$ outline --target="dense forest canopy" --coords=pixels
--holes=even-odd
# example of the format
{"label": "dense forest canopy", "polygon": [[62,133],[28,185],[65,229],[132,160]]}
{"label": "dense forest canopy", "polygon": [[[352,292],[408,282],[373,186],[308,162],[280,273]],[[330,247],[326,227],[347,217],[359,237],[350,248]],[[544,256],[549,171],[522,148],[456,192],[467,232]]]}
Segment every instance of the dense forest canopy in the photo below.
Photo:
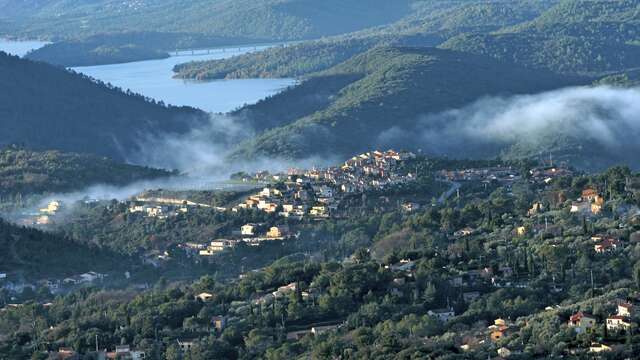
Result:
{"label": "dense forest canopy", "polygon": [[0,18],[8,22],[13,35],[28,37],[44,37],[55,39],[76,37],[79,29],[89,35],[125,30],[144,31],[152,29],[157,31],[199,33],[227,37],[241,37],[263,41],[307,39],[349,32],[372,26],[385,24],[401,18],[409,12],[410,0],[402,0],[391,2],[380,0],[359,1],[355,0],[332,0],[326,1],[304,0],[188,0],[168,0],[118,1],[112,0],[84,1],[55,0],[18,2],[9,0],[0,2]]}
{"label": "dense forest canopy", "polygon": [[46,277],[68,276],[90,271],[110,271],[125,264],[130,264],[131,260],[124,256],[117,256],[113,253],[105,249],[100,249],[94,245],[80,243],[57,234],[52,234],[31,228],[16,226],[0,218],[0,246],[4,249],[0,254],[0,273],[10,273],[15,277],[23,276],[29,279],[39,279]]}
{"label": "dense forest canopy", "polygon": [[13,147],[9,147],[0,151],[0,197],[33,194],[42,194],[73,191],[96,184],[127,185],[136,181],[154,179],[172,175],[167,171],[119,163],[107,158],[86,154],[64,153],[57,151],[47,151],[39,152]]}
{"label": "dense forest canopy", "polygon": [[84,76],[42,63],[25,60],[0,52],[0,137],[0,145],[17,144],[37,150],[56,149],[66,151],[97,154],[122,159],[138,148],[141,137],[165,133],[183,133],[206,120],[206,114],[193,108],[167,106],[145,97],[104,84]]}
{"label": "dense forest canopy", "polygon": [[[542,71],[532,71],[514,64],[495,61],[489,58],[433,48],[409,47],[379,47],[362,54],[307,80],[310,90],[321,94],[325,92],[331,97],[319,110],[307,114],[300,112],[301,118],[270,129],[243,144],[235,155],[242,157],[267,156],[304,157],[310,154],[339,154],[343,156],[363,150],[372,144],[381,144],[384,140],[379,137],[383,132],[393,128],[411,130],[415,126],[424,126],[417,120],[423,115],[461,106],[487,95],[495,95],[537,92],[582,82],[579,78],[564,77]],[[301,89],[292,89],[282,94],[248,108],[248,114],[263,113],[279,103],[280,99],[287,98],[293,108],[306,104],[303,84]],[[482,156],[478,149],[467,149],[468,153],[462,153],[463,149],[459,149],[457,156]],[[473,81],[469,81],[469,72],[474,72]],[[343,80],[346,75],[352,76],[346,84]],[[413,146],[405,141],[403,146]]]}

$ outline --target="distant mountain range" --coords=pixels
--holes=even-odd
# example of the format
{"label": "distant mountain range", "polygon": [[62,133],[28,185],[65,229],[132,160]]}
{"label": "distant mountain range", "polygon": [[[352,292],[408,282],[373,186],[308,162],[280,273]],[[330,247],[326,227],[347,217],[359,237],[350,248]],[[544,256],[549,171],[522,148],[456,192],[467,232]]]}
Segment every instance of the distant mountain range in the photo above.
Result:
{"label": "distant mountain range", "polygon": [[[422,132],[429,129],[424,119],[443,111],[465,106],[484,97],[531,93],[574,85],[606,84],[631,86],[637,83],[640,58],[640,4],[635,1],[566,0],[556,1],[522,1],[507,2],[463,1],[422,2],[411,14],[392,24],[325,39],[272,49],[235,58],[178,65],[175,69],[177,77],[189,79],[213,79],[259,77],[298,77],[304,80],[301,86],[236,112],[250,118],[261,134],[239,146],[234,155],[239,157],[278,156],[297,158],[335,152],[343,156],[377,144],[427,149],[432,145],[397,136],[418,126]],[[518,146],[504,153],[499,149],[503,144],[481,149],[450,148],[445,154],[452,156],[485,156],[534,154],[546,150],[542,141]],[[565,154],[575,150],[575,140],[567,136],[566,148],[558,141],[551,148]]]}
{"label": "distant mountain range", "polygon": [[[466,106],[488,96],[498,97],[539,92],[574,85],[606,84],[625,87],[637,84],[640,61],[640,4],[633,0],[519,0],[500,2],[448,0],[387,2],[286,0],[238,1],[191,1],[165,0],[128,2],[99,0],[79,3],[61,0],[33,1],[17,8],[13,2],[0,0],[0,9],[6,9],[4,23],[10,23],[15,35],[58,37],[68,39],[29,55],[33,58],[65,65],[76,61],[97,62],[104,54],[107,63],[117,57],[164,56],[155,50],[178,43],[195,44],[213,39],[225,42],[230,36],[252,41],[324,38],[281,46],[228,59],[177,65],[175,77],[201,80],[264,77],[298,77],[301,85],[232,113],[252,125],[258,135],[234,146],[231,159],[263,157],[299,158],[330,154],[344,157],[373,146],[407,147],[428,150],[430,145],[398,135],[430,130],[430,115]],[[3,56],[11,73],[1,79],[17,91],[4,94],[1,127],[0,143],[21,143],[39,149],[58,149],[119,157],[139,147],[140,134],[183,133],[202,123],[203,114],[193,109],[168,108],[53,68]],[[500,154],[535,154],[543,142],[531,142],[508,151],[501,143],[472,149],[450,148],[446,156],[496,156]],[[567,139],[567,147],[553,143],[558,152],[572,151],[576,139]],[[71,28],[84,28],[88,38],[74,39]],[[46,132],[32,133],[33,128],[44,128]],[[34,107],[32,99],[46,99]],[[140,48],[139,43],[155,44]],[[137,31],[152,28],[154,32]]]}
{"label": "distant mountain range", "polygon": [[385,0],[221,0],[139,0],[133,1],[111,0],[30,0],[26,1],[0,0],[0,20],[5,21],[5,28],[0,30],[24,37],[44,37],[54,40],[76,38],[80,32],[83,36],[122,31],[148,31],[196,33],[222,37],[245,38],[264,41],[274,41],[308,39],[350,32],[373,26],[386,24],[402,18],[410,12],[411,0],[397,0],[392,2]]}

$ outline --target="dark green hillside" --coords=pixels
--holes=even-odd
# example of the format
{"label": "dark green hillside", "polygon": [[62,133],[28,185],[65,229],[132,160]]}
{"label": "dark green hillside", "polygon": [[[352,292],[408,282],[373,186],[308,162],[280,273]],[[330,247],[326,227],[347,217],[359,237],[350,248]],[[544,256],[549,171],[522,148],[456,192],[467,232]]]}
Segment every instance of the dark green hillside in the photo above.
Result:
{"label": "dark green hillside", "polygon": [[28,59],[41,61],[64,66],[83,66],[109,64],[169,57],[168,52],[183,49],[188,49],[225,46],[249,42],[249,39],[235,38],[223,38],[199,34],[147,32],[123,32],[97,35],[79,39],[73,39],[52,43],[35,50],[27,55]]}
{"label": "dark green hillside", "polygon": [[522,0],[509,2],[489,3],[482,1],[455,1],[421,2],[414,4],[414,12],[393,24],[372,29],[363,30],[353,34],[329,38],[314,42],[307,42],[257,53],[247,54],[237,58],[190,63],[176,66],[177,77],[202,80],[209,79],[258,77],[297,77],[327,69],[376,46],[390,45],[401,46],[437,46],[452,36],[471,31],[489,31],[531,20],[556,1],[538,1]]}
{"label": "dark green hillside", "polygon": [[368,38],[364,39],[348,39],[337,41],[321,41],[306,42],[290,46],[275,47],[264,51],[242,55],[228,59],[188,63],[177,65],[174,69],[178,78],[203,80],[239,78],[265,78],[296,77],[323,70],[347,60],[353,56],[368,50],[378,43],[379,39]]}
{"label": "dark green hillside", "polygon": [[122,159],[129,151],[136,150],[141,137],[157,134],[183,132],[204,120],[206,116],[203,112],[190,108],[167,107],[135,94],[128,94],[118,89],[95,82],[84,76],[45,64],[24,60],[0,52],[0,145],[19,144],[38,150],[56,149],[70,152],[91,153]]}
{"label": "dark green hillside", "polygon": [[430,1],[417,3],[415,12],[396,22],[381,29],[382,32],[404,34],[429,33],[433,32],[444,33],[449,36],[467,32],[484,32],[491,31],[532,20],[557,3],[559,0],[514,0],[510,1]]}
{"label": "dark green hillside", "polygon": [[148,31],[200,33],[225,37],[241,37],[256,40],[290,40],[314,38],[350,32],[373,26],[386,24],[399,19],[409,13],[409,0],[390,1],[384,0],[327,0],[323,1],[305,0],[169,0],[143,1],[87,0],[78,1],[64,0],[31,1],[24,5],[7,0],[0,2],[0,19],[5,18],[16,23],[20,35],[29,37],[69,38],[76,37],[79,29],[86,35],[123,31]]}
{"label": "dark green hillside", "polygon": [[60,192],[76,190],[98,183],[102,184],[125,185],[138,180],[158,178],[171,175],[167,171],[118,163],[106,158],[96,156],[55,151],[38,152],[22,149],[8,148],[0,151],[0,197],[9,195],[22,194],[38,194]]}
{"label": "dark green hillside", "polygon": [[335,153],[346,156],[366,149],[379,142],[381,133],[392,128],[411,130],[422,115],[462,106],[483,96],[537,92],[569,84],[576,81],[548,73],[527,70],[509,63],[497,62],[488,58],[431,48],[403,47],[383,47],[371,50],[325,72],[321,76],[352,75],[360,74],[362,78],[341,89],[326,108],[301,118],[288,125],[270,130],[243,145],[236,155],[244,157],[265,156],[304,157],[317,154]]}
{"label": "dark green hillside", "polygon": [[129,259],[124,256],[115,254],[107,250],[75,242],[62,236],[43,232],[35,229],[15,226],[0,219],[0,246],[3,250],[0,254],[0,272],[37,279],[67,276],[89,271],[98,271],[107,272],[129,263]]}
{"label": "dark green hillside", "polygon": [[317,76],[311,77],[297,85],[271,97],[262,100],[255,104],[246,106],[231,114],[247,121],[252,128],[260,131],[290,123],[298,119],[314,113],[323,109],[331,104],[335,96],[345,87],[363,76],[359,74],[338,74],[340,75]]}
{"label": "dark green hillside", "polygon": [[603,85],[620,86],[627,87],[640,86],[640,69],[632,70],[610,75],[604,77],[595,82],[596,85]]}
{"label": "dark green hillside", "polygon": [[640,66],[640,47],[637,42],[640,37],[640,5],[635,1],[590,1],[568,0],[562,2],[532,21],[492,33],[476,34],[463,34],[447,41],[442,47],[455,50],[491,56],[498,59],[512,61],[530,67],[547,69],[558,72],[577,74],[597,74],[617,71]]}

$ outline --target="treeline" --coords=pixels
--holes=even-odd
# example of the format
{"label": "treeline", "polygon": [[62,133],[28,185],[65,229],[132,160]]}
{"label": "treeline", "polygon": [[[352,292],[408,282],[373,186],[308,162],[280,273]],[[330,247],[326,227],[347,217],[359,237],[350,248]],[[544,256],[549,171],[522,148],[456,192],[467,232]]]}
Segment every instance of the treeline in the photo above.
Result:
{"label": "treeline", "polygon": [[0,93],[0,145],[19,144],[38,150],[56,149],[70,152],[91,153],[122,159],[135,150],[139,150],[141,135],[152,136],[160,134],[185,132],[206,120],[206,114],[193,108],[168,106],[156,101],[87,77],[42,63],[26,60],[0,53],[0,87],[6,90]]}
{"label": "treeline", "polygon": [[126,185],[136,181],[154,179],[171,175],[168,171],[119,163],[108,158],[85,154],[67,153],[56,151],[45,151],[41,152],[24,149],[14,146],[0,150],[0,198],[22,195],[42,194],[74,191],[96,184]]}
{"label": "treeline", "polygon": [[250,44],[252,40],[234,37],[226,38],[200,34],[178,33],[169,33],[146,31],[138,32],[120,32],[95,35],[83,38],[73,38],[48,44],[27,54],[26,58],[67,67],[76,66],[88,66],[167,58],[170,51],[189,49],[208,48],[241,44]]}
{"label": "treeline", "polygon": [[[624,186],[630,178],[637,183],[638,176],[619,166],[601,174],[559,177],[548,183],[537,184],[524,179],[505,187],[497,182],[464,185],[459,197],[409,213],[394,209],[381,212],[373,211],[345,220],[331,220],[315,224],[301,237],[323,243],[322,250],[307,258],[285,257],[264,268],[227,283],[211,275],[189,284],[167,284],[160,281],[155,289],[144,292],[87,290],[59,298],[48,308],[34,303],[0,313],[0,328],[9,336],[0,346],[0,354],[18,358],[68,345],[90,357],[97,337],[102,347],[112,348],[123,343],[146,352],[148,357],[172,359],[332,358],[341,357],[377,359],[409,357],[443,359],[463,357],[484,358],[492,356],[503,346],[527,359],[585,354],[594,342],[618,345],[611,352],[612,357],[630,357],[640,342],[637,332],[604,331],[603,319],[616,311],[617,301],[632,301],[640,287],[640,222],[635,218],[622,215],[621,208],[640,205],[637,191]],[[602,214],[590,221],[568,212],[568,203],[549,194],[562,193],[569,199],[579,195],[586,187],[601,190],[608,200]],[[600,322],[588,333],[578,333],[566,325],[569,316],[579,310],[591,312]],[[600,254],[594,252],[592,236],[600,234],[616,237],[621,243],[619,249]],[[488,326],[498,319],[507,323],[508,329],[501,338],[490,338]],[[322,325],[334,325],[327,333],[297,337],[287,335]],[[417,164],[428,168],[478,166],[482,163],[452,163],[440,161]],[[443,308],[457,315],[446,322],[438,319],[432,311]],[[181,351],[176,340],[196,339],[196,345],[188,351]],[[226,323],[221,332],[214,329],[213,317],[225,317]],[[535,201],[544,204],[544,210],[532,215],[527,212]],[[282,286],[291,285],[291,290],[277,297],[268,296]],[[195,299],[202,291],[213,295],[206,301]],[[462,227],[474,230],[465,236],[454,234]],[[521,226],[528,230],[521,234],[515,230]],[[547,227],[539,223],[546,218]]]}
{"label": "treeline", "polygon": [[[393,128],[400,138],[404,134],[402,146],[422,149],[428,153],[443,154],[446,147],[442,142],[425,142],[414,136],[432,127],[443,126],[434,119],[430,123],[427,114],[463,106],[483,96],[540,92],[562,86],[583,83],[583,79],[559,76],[546,71],[534,71],[506,62],[498,62],[489,58],[433,48],[388,46],[374,48],[303,82],[300,86],[238,112],[251,118],[253,113],[258,114],[253,121],[260,127],[261,119],[266,119],[268,130],[241,144],[233,156],[241,158],[272,156],[291,158],[303,158],[318,154],[347,156],[367,150],[372,146],[399,146],[391,131],[386,138],[380,134]],[[456,153],[458,157],[481,156],[496,156],[496,149],[489,147],[480,149],[467,149],[468,153],[462,153],[462,148],[457,148]],[[276,107],[286,100],[290,115],[301,115],[292,121],[293,116],[284,115],[270,120],[270,116],[262,115]],[[320,95],[314,101],[308,102],[306,89],[311,89]],[[468,74],[469,69],[477,69],[471,82]]]}
{"label": "treeline", "polygon": [[8,273],[13,281],[22,279],[33,280],[39,280],[49,278],[53,279],[77,274],[90,271],[109,272],[119,267],[134,264],[132,259],[122,255],[118,255],[106,249],[99,248],[91,244],[75,242],[68,238],[58,234],[44,232],[33,228],[16,226],[0,218],[0,246],[4,249],[0,253],[0,272]]}
{"label": "treeline", "polygon": [[253,41],[278,41],[316,38],[350,32],[373,26],[386,24],[402,17],[411,11],[410,4],[414,1],[402,0],[391,3],[384,0],[371,0],[364,3],[356,0],[330,0],[326,1],[306,0],[287,1],[271,0],[221,0],[213,2],[206,0],[168,0],[156,2],[135,2],[85,1],[71,4],[63,0],[52,0],[42,3],[19,4],[9,1],[0,2],[0,20],[5,19],[11,23],[14,36],[37,38],[64,39],[75,38],[80,28],[84,34],[92,35],[116,32],[126,29],[130,31],[147,31],[151,29],[161,32],[203,34],[231,38],[244,38]]}

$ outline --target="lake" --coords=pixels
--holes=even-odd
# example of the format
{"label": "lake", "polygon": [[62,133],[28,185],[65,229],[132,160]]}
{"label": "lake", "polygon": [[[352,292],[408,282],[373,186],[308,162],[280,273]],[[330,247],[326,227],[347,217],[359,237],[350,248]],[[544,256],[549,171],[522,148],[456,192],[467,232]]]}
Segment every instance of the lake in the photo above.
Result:
{"label": "lake", "polygon": [[[173,79],[173,68],[176,64],[194,61],[228,58],[254,51],[264,50],[269,46],[221,48],[208,51],[197,51],[194,55],[189,51],[183,51],[166,59],[134,62],[121,64],[105,65],[73,68],[74,70],[121,88],[130,90],[165,103],[180,106],[191,106],[210,112],[222,113],[231,111],[246,104],[252,104],[267,97],[275,94],[296,83],[295,79],[258,79],[224,80],[201,82]],[[41,42],[15,42],[0,39],[0,50],[21,56],[32,50],[45,44]]]}
{"label": "lake", "polygon": [[10,54],[15,55],[22,57],[23,56],[30,51],[41,47],[47,44],[47,42],[37,41],[13,41],[0,38],[0,50]]}

